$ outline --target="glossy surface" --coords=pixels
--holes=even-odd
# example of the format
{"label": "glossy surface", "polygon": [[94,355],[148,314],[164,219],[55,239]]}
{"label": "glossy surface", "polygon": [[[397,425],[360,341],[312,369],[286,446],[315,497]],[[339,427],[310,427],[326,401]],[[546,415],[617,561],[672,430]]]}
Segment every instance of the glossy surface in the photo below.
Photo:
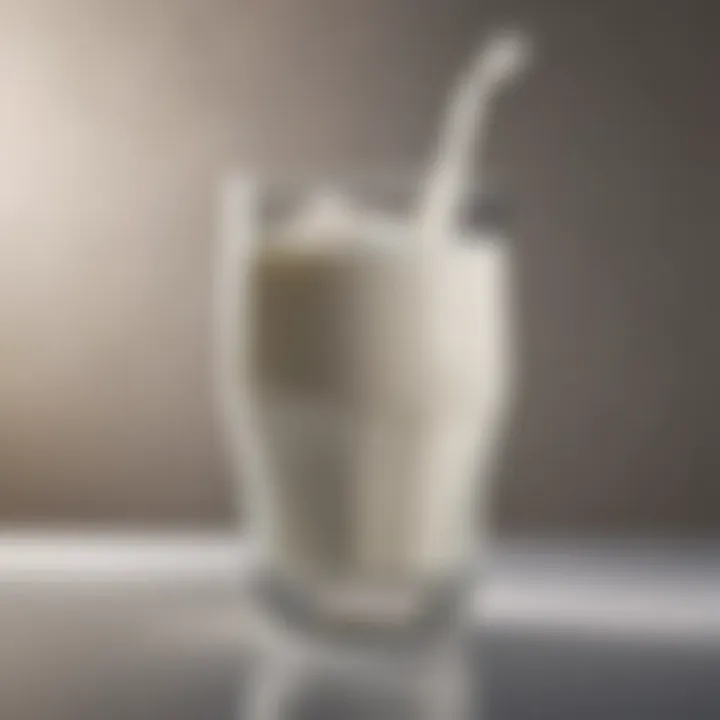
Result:
{"label": "glossy surface", "polygon": [[[720,650],[713,618],[720,569],[711,552],[664,550],[644,559],[616,548],[587,550],[557,545],[534,553],[500,552],[489,590],[488,626],[484,644],[478,634],[476,663],[486,669],[484,717],[494,720],[666,720],[720,718]],[[114,571],[99,552],[84,572],[77,557],[63,566],[63,549],[49,545],[42,558],[54,558],[52,568],[41,564],[38,554],[14,552],[17,561],[0,545],[0,715],[5,720],[231,720],[242,692],[246,666],[242,657],[242,617],[238,604],[241,582],[215,556],[171,563],[144,551],[147,572],[139,572],[126,557],[122,571]],[[358,699],[329,697],[309,699],[306,718],[356,720],[364,719]],[[697,596],[698,589],[706,589],[707,617],[701,617],[701,604],[675,609],[676,632],[670,632],[671,607],[686,590],[686,600]],[[655,600],[655,620],[642,625],[641,619],[651,617]],[[634,582],[643,592],[629,592]],[[633,603],[641,609],[633,620]]]}

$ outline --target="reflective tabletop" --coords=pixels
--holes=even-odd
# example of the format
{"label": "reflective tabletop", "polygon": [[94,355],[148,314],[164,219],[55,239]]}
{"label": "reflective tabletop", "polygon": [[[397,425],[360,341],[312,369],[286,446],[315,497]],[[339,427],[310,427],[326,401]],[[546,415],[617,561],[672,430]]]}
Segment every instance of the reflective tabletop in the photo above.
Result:
{"label": "reflective tabletop", "polygon": [[[38,535],[8,532],[0,534],[0,716],[4,720],[217,720],[237,718],[247,676],[242,637],[247,619],[242,608],[244,565],[242,543],[221,535],[141,536]],[[498,543],[486,585],[479,594],[474,659],[485,717],[494,720],[547,719],[667,720],[720,718],[720,558],[715,547],[695,543],[671,544],[638,541],[601,543]],[[307,699],[306,718],[365,718],[356,701],[329,696]]]}

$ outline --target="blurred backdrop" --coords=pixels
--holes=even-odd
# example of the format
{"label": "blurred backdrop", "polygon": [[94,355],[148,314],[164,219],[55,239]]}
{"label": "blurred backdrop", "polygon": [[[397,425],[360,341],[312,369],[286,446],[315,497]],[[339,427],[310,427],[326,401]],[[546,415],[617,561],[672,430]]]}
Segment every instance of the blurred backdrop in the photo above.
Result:
{"label": "blurred backdrop", "polygon": [[720,23],[713,2],[658,0],[443,0],[0,0],[0,521],[213,525],[232,522],[231,483],[211,417],[208,332],[215,193],[220,176],[235,164],[281,171],[297,167],[352,174],[360,168],[420,167],[430,152],[447,87],[480,35],[498,22],[519,21],[536,34],[541,48],[536,70],[499,111],[488,162],[513,192],[523,346],[521,399],[500,477],[497,519],[507,534],[708,534],[720,529],[720,446],[716,413],[720,344],[715,313],[720,300],[717,196],[720,165],[720,103],[716,92]]}

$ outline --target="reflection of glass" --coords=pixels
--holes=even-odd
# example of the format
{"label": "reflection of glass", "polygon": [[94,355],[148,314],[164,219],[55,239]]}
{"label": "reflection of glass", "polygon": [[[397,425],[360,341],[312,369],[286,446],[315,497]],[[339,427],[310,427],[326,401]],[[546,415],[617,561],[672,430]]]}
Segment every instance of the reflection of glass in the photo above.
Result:
{"label": "reflection of glass", "polygon": [[[220,262],[217,369],[220,401],[243,478],[243,502],[261,555],[259,605],[269,622],[282,616],[285,630],[262,635],[263,673],[256,679],[252,702],[268,704],[304,684],[331,685],[364,678],[365,697],[380,702],[388,685],[405,704],[420,704],[431,718],[450,718],[447,703],[460,666],[462,590],[475,547],[478,507],[484,506],[496,448],[504,428],[510,397],[510,256],[498,228],[496,208],[483,198],[474,200],[474,222],[439,247],[421,248],[407,223],[387,216],[367,225],[348,223],[349,211],[318,202],[319,194],[235,179],[225,187],[223,253]],[[379,640],[367,644],[368,632]]]}
{"label": "reflection of glass", "polygon": [[330,717],[350,717],[359,720],[395,720],[406,719],[451,720],[467,717],[468,700],[476,682],[468,685],[469,655],[464,644],[468,637],[458,612],[457,598],[446,604],[438,604],[432,618],[403,627],[394,625],[356,627],[335,623],[307,623],[308,618],[279,598],[272,599],[270,590],[255,607],[256,614],[245,619],[251,624],[255,662],[241,696],[237,719],[270,720]]}

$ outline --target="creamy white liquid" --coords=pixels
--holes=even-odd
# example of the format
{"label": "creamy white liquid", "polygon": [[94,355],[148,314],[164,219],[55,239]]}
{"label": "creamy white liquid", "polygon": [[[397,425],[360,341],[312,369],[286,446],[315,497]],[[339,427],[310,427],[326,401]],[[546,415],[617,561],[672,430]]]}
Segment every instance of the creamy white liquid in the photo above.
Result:
{"label": "creamy white liquid", "polygon": [[334,246],[262,246],[251,275],[248,354],[251,408],[268,462],[266,483],[272,500],[264,507],[271,561],[291,574],[355,580],[406,581],[452,572],[467,556],[509,403],[510,359],[509,261],[507,247],[489,240],[463,244],[457,240],[420,251],[408,236],[393,246],[380,247],[351,243]]}

